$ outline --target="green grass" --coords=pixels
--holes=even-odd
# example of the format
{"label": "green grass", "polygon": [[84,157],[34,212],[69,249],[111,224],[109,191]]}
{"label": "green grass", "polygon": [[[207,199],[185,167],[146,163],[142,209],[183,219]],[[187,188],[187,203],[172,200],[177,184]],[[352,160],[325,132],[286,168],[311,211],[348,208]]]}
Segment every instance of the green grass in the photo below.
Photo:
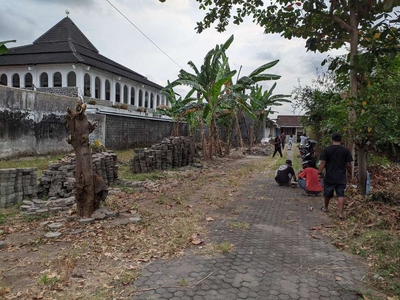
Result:
{"label": "green grass", "polygon": [[215,247],[217,251],[224,253],[228,253],[232,250],[233,246],[231,243],[226,241],[216,245]]}
{"label": "green grass", "polygon": [[232,229],[242,229],[240,230],[248,229],[250,228],[249,224],[241,222],[229,222],[227,226]]}
{"label": "green grass", "polygon": [[33,221],[47,219],[49,216],[49,214],[43,213],[44,214],[34,215],[24,215],[23,217],[24,221],[28,223]]}
{"label": "green grass", "polygon": [[382,288],[387,292],[393,295],[400,295],[400,241],[399,236],[387,231],[376,229],[372,229],[370,230],[364,231],[358,236],[352,238],[349,242],[350,251],[355,254],[357,254],[368,259],[373,258],[374,262],[373,268],[374,270],[374,274],[378,277],[383,277],[382,281],[373,278],[373,284]]}
{"label": "green grass", "polygon": [[5,214],[1,213],[0,214],[0,225],[3,224],[6,218]]}
{"label": "green grass", "polygon": [[16,158],[8,159],[4,159],[0,160],[0,169],[17,168],[37,168],[38,170],[38,177],[40,177],[42,173],[43,170],[47,170],[48,168],[48,164],[51,162],[57,162],[61,157],[62,159],[65,155],[63,154],[58,154],[60,155],[42,156],[35,156]]}
{"label": "green grass", "polygon": [[39,281],[40,284],[46,285],[50,285],[50,286],[54,285],[58,282],[58,278],[54,276],[55,277],[48,276],[47,274],[43,274],[45,275],[42,275]]}

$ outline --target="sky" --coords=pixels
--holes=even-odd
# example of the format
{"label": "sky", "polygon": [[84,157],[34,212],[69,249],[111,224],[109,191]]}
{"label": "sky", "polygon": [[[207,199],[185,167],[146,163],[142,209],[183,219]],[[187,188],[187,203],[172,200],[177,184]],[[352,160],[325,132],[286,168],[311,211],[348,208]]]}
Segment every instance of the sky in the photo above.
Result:
{"label": "sky", "polygon": [[[7,44],[8,48],[30,44],[66,16],[67,10],[71,19],[99,51],[103,55],[145,76],[150,80],[162,86],[167,85],[167,80],[172,81],[177,79],[180,69],[193,73],[187,62],[191,61],[198,67],[200,67],[208,51],[214,48],[216,44],[222,44],[233,34],[234,40],[227,52],[231,69],[239,71],[241,66],[240,76],[247,75],[263,64],[279,59],[279,63],[266,72],[281,76],[273,93],[290,95],[296,86],[310,84],[321,72],[321,61],[327,57],[326,53],[306,52],[305,40],[301,39],[286,40],[277,34],[264,34],[262,28],[248,20],[238,26],[233,24],[229,25],[226,32],[219,33],[213,28],[208,29],[199,34],[195,32],[196,22],[203,20],[206,11],[199,10],[196,0],[167,0],[164,4],[157,0],[10,0],[0,0],[0,41],[16,39],[16,43]],[[273,109],[277,112],[269,117],[274,118],[279,114],[283,115],[302,114],[299,109],[294,110],[291,104],[287,103]],[[262,84],[265,90],[269,89],[276,81],[267,81]],[[188,89],[182,88],[175,90],[184,96]],[[125,19],[113,6],[124,14]]]}

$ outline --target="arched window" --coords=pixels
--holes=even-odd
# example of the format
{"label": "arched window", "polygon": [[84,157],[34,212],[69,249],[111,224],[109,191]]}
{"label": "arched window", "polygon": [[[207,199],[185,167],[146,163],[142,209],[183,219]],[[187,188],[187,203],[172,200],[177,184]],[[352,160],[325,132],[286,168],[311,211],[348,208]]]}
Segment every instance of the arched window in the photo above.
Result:
{"label": "arched window", "polygon": [[12,78],[12,86],[15,87],[19,88],[20,86],[20,78],[19,74],[15,73]]}
{"label": "arched window", "polygon": [[84,96],[89,97],[91,97],[91,92],[90,88],[91,84],[90,76],[87,72],[84,77]]}
{"label": "arched window", "polygon": [[128,103],[128,88],[125,84],[124,87],[124,92],[123,99],[123,103]]}
{"label": "arched window", "polygon": [[48,87],[48,74],[45,72],[43,72],[40,76],[40,87]]}
{"label": "arched window", "polygon": [[76,76],[75,72],[72,71],[68,73],[67,80],[67,86],[70,87],[76,87]]}
{"label": "arched window", "polygon": [[116,102],[120,102],[120,85],[117,81],[115,88],[115,100]]}
{"label": "arched window", "polygon": [[32,75],[31,73],[27,73],[26,75],[25,73],[25,87],[27,88],[31,88],[33,85],[33,80]]}
{"label": "arched window", "polygon": [[161,102],[160,104],[160,97],[161,96],[157,95],[157,98],[156,109],[159,105],[160,107]]}
{"label": "arched window", "polygon": [[62,87],[62,76],[60,72],[56,72],[55,74],[54,72],[53,79],[53,86],[56,87]]}
{"label": "arched window", "polygon": [[110,82],[111,81],[107,80],[105,82],[105,93],[106,99],[104,100],[110,100]]}
{"label": "arched window", "polygon": [[141,90],[139,90],[139,106],[138,104],[139,107],[143,107],[143,91]]}
{"label": "arched window", "polygon": [[0,78],[0,85],[4,85],[7,86],[7,76],[6,74],[2,74]]}
{"label": "arched window", "polygon": [[149,108],[149,96],[147,90],[145,93],[145,98],[144,96],[145,100],[144,107]]}
{"label": "arched window", "polygon": [[101,86],[100,79],[101,78],[97,77],[95,79],[95,98],[100,99],[100,94]]}
{"label": "arched window", "polygon": [[131,96],[130,103],[131,105],[135,105],[135,90],[132,86],[131,91]]}

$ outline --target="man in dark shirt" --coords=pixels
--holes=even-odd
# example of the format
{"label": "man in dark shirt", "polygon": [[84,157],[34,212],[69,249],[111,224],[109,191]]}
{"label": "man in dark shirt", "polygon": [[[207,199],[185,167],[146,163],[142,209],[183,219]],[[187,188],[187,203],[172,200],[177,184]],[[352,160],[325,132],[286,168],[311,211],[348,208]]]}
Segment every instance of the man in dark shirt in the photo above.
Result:
{"label": "man in dark shirt", "polygon": [[275,179],[278,184],[282,186],[284,185],[286,186],[290,185],[292,177],[296,183],[297,179],[294,170],[292,166],[292,161],[290,160],[286,160],[286,164],[280,166],[276,172],[275,175]]}
{"label": "man in dark shirt", "polygon": [[344,209],[344,193],[347,181],[346,170],[351,175],[351,163],[353,160],[352,156],[349,150],[341,145],[342,136],[338,133],[332,133],[332,145],[325,148],[321,154],[320,159],[319,173],[321,174],[325,167],[326,173],[324,180],[324,206],[322,210],[327,213],[330,200],[333,196],[335,191],[338,198],[338,215],[340,219],[344,219],[343,211]]}

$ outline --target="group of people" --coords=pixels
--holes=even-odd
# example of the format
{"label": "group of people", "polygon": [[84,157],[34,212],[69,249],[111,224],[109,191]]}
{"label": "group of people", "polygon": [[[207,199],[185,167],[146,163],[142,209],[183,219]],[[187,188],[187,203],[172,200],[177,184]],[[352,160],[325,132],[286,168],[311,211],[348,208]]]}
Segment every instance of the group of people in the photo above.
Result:
{"label": "group of people", "polygon": [[[329,203],[335,192],[338,199],[338,217],[343,220],[344,216],[343,212],[345,200],[344,196],[347,180],[347,176],[346,172],[351,175],[351,163],[353,160],[351,153],[348,149],[341,145],[342,137],[338,132],[332,135],[332,144],[324,149],[321,153],[319,167],[316,166],[315,161],[307,161],[302,164],[303,170],[296,176],[291,160],[286,160],[285,164],[279,167],[275,174],[275,179],[279,185],[291,185],[292,178],[309,195],[320,195],[323,191],[324,200],[324,204],[321,210],[328,213]],[[325,169],[325,175],[322,174]]]}
{"label": "group of people", "polygon": [[[274,148],[274,152],[272,157],[275,157],[276,153],[279,153],[281,158],[282,156],[283,158],[282,151],[283,150],[284,150],[286,143],[286,136],[284,132],[283,132],[275,137],[276,138],[270,141],[273,141]],[[293,141],[293,135],[290,135],[288,138],[288,150],[290,150],[292,149]]]}

